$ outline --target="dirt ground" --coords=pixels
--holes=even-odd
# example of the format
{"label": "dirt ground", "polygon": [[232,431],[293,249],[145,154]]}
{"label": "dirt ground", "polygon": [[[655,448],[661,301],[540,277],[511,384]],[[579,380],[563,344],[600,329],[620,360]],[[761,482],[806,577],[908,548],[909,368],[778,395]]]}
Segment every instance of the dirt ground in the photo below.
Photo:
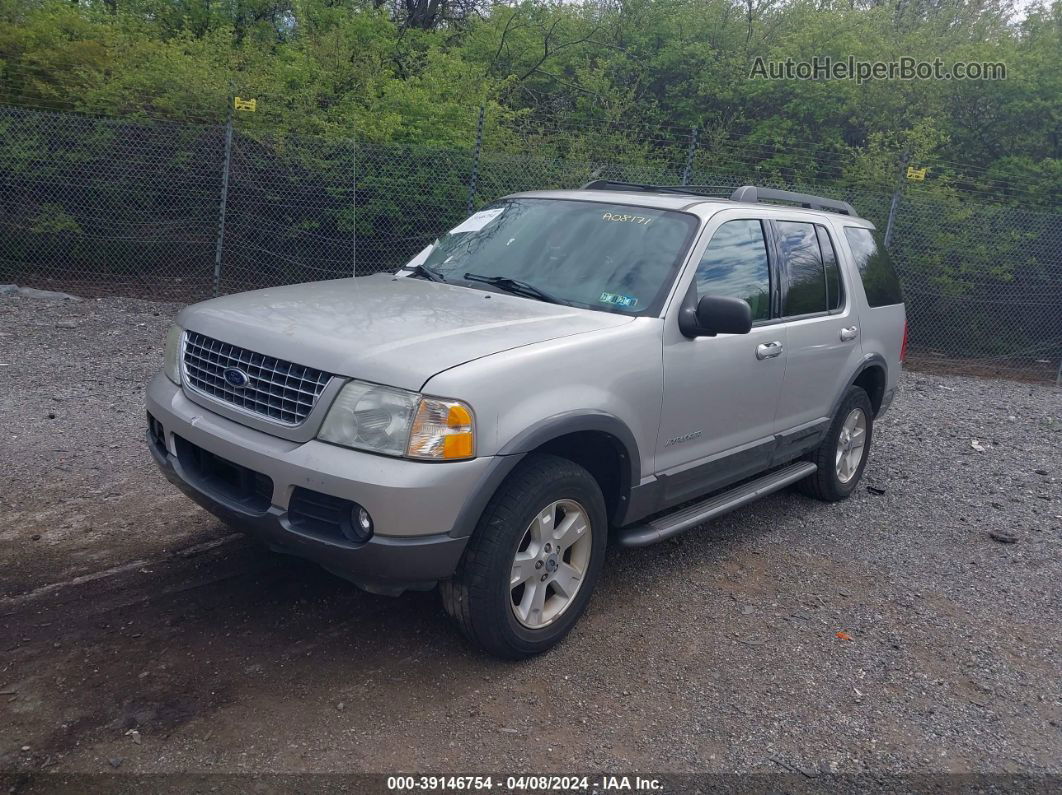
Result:
{"label": "dirt ground", "polygon": [[225,527],[180,495],[156,472],[144,444],[143,386],[160,364],[162,339],[177,307],[127,299],[69,302],[0,297],[0,457],[6,486],[0,495],[0,772],[560,772],[583,771],[873,773],[929,772],[1062,773],[1062,489],[1062,390],[1011,382],[905,373],[899,401],[879,425],[864,486],[846,503],[826,505],[784,492],[671,541],[641,550],[610,550],[604,577],[587,614],[563,646],[516,665],[487,658],[461,640],[432,593],[373,597],[309,564],[272,554]]}

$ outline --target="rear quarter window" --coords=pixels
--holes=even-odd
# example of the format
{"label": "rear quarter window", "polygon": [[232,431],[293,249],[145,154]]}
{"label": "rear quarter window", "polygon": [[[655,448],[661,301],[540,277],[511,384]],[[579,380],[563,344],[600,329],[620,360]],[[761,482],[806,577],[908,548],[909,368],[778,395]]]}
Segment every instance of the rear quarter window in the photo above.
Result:
{"label": "rear quarter window", "polygon": [[844,231],[853,255],[856,266],[861,277],[869,306],[877,307],[904,303],[899,281],[888,253],[878,239],[870,230],[860,227],[845,227]]}

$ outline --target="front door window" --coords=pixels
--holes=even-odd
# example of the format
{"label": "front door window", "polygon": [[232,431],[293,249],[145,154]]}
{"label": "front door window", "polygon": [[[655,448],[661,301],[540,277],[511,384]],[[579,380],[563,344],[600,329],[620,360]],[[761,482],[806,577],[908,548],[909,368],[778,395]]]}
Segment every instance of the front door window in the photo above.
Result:
{"label": "front door window", "polygon": [[770,275],[765,237],[760,220],[742,220],[726,221],[714,234],[698,266],[696,277],[696,286],[698,298],[708,295],[742,298],[748,302],[752,310],[753,321],[769,319],[770,315]]}

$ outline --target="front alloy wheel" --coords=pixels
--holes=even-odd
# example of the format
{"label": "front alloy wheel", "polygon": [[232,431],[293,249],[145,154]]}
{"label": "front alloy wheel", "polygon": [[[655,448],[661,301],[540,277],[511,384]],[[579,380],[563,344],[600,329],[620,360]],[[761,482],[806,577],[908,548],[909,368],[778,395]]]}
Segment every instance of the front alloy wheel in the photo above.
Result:
{"label": "front alloy wheel", "polygon": [[582,585],[588,569],[592,548],[592,533],[586,511],[581,504],[572,500],[555,501],[538,513],[528,526],[519,543],[512,566],[510,595],[512,608],[517,619],[524,627],[534,630],[546,627],[561,616],[573,603]]}
{"label": "front alloy wheel", "polygon": [[574,625],[588,603],[603,561],[607,536],[607,515],[600,487],[589,471],[570,460],[538,453],[525,459],[493,495],[471,538],[454,577],[440,584],[443,604],[467,637],[497,656],[515,659],[543,652],[559,642]]}

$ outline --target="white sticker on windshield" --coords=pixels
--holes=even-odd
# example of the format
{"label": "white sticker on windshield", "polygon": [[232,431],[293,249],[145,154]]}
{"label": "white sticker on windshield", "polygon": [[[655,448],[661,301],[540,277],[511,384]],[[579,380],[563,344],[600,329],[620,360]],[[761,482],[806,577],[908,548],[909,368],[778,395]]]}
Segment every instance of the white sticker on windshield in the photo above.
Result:
{"label": "white sticker on windshield", "polygon": [[403,266],[406,269],[412,270],[426,261],[431,253],[438,244],[439,240],[436,240],[424,248],[412,259]]}
{"label": "white sticker on windshield", "polygon": [[450,234],[479,231],[503,212],[505,207],[479,211],[475,213],[459,225],[450,230]]}

